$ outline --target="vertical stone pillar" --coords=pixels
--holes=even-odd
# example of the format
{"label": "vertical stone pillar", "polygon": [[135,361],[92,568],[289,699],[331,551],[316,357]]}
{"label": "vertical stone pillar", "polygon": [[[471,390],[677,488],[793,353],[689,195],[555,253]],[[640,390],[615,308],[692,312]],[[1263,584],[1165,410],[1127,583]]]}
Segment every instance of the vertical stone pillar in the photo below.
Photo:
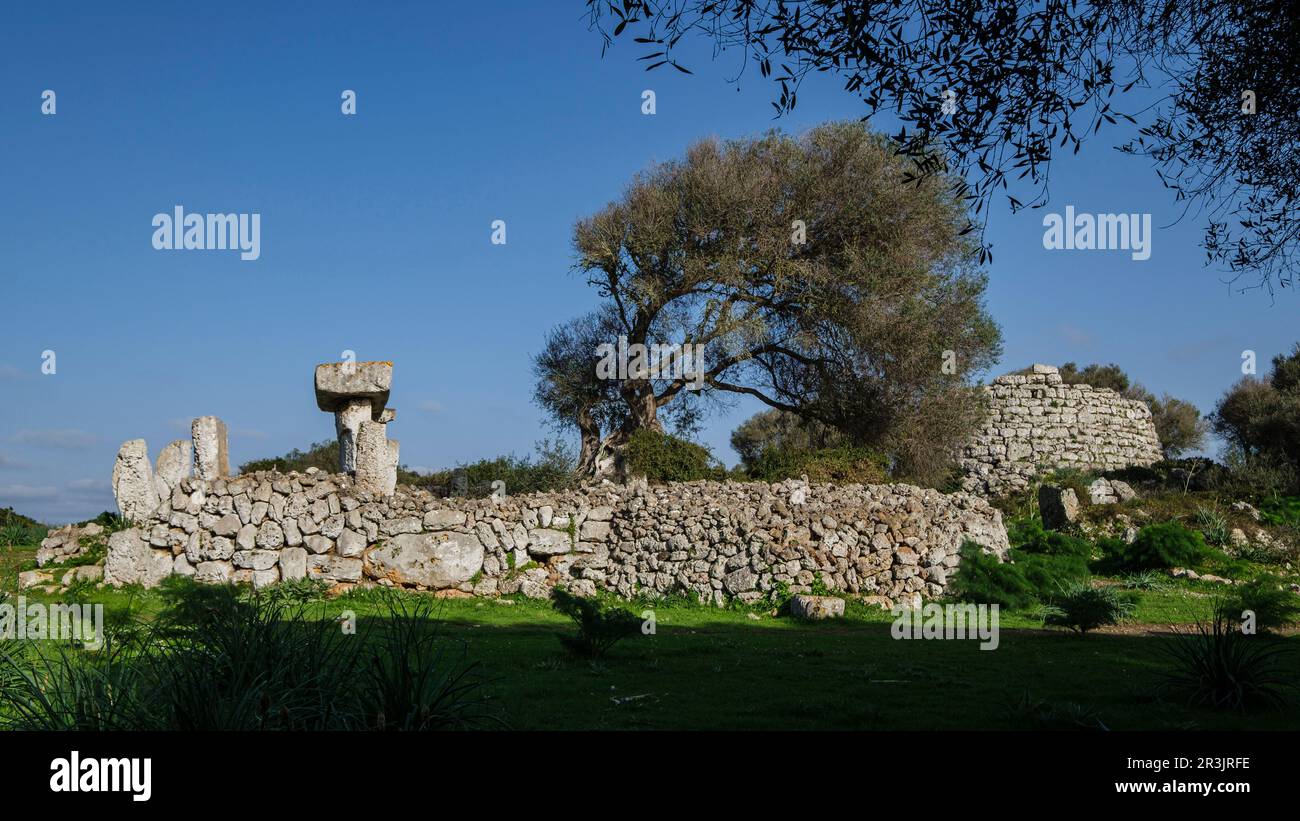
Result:
{"label": "vertical stone pillar", "polygon": [[225,423],[215,416],[205,416],[194,420],[191,428],[196,471],[198,478],[208,480],[230,475],[228,451],[228,435]]}
{"label": "vertical stone pillar", "polygon": [[373,413],[370,399],[357,399],[345,402],[335,414],[335,424],[339,445],[340,472],[352,474],[356,469],[356,449],[358,432],[361,422],[371,420]]}
{"label": "vertical stone pillar", "polygon": [[356,451],[356,482],[358,487],[382,495],[390,495],[395,491],[399,453],[398,442],[387,440],[386,435],[386,424],[368,420],[360,423]]}
{"label": "vertical stone pillar", "polygon": [[123,518],[131,522],[142,522],[160,506],[160,499],[148,453],[146,440],[141,439],[126,441],[119,449],[112,476],[113,491],[119,511]]}
{"label": "vertical stone pillar", "polygon": [[182,480],[191,477],[193,462],[193,446],[191,440],[175,440],[162,449],[156,463],[156,472],[157,476],[167,488],[169,494],[179,485]]}

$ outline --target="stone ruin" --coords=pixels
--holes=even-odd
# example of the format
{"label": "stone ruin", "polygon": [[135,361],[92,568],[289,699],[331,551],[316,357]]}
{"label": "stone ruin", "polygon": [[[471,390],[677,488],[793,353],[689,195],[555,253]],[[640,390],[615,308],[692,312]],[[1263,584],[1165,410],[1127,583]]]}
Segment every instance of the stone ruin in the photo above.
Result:
{"label": "stone ruin", "polygon": [[[346,362],[321,364],[315,370],[315,393],[319,409],[334,414],[340,454],[339,472],[354,478],[357,489],[390,496],[395,490],[399,460],[399,442],[387,438],[387,425],[395,419],[396,411],[386,407],[392,383],[392,362]],[[231,476],[228,447],[228,431],[224,422],[214,415],[193,419],[190,440],[176,440],[162,449],[154,466],[150,462],[147,443],[142,439],[129,440],[120,447],[112,475],[113,495],[123,518],[132,522],[146,521],[169,500],[183,481],[193,477],[208,482]]]}
{"label": "stone ruin", "polygon": [[967,473],[962,489],[983,494],[994,494],[1027,489],[1035,476],[1051,468],[1074,468],[1091,471],[1150,465],[1162,459],[1161,447],[1149,409],[1144,402],[1128,399],[1113,391],[1084,384],[1064,384],[1057,367],[1035,364],[1027,372],[999,376],[984,388],[990,413],[981,429],[962,450],[960,463]]}
{"label": "stone ruin", "polygon": [[120,510],[135,526],[109,535],[103,583],[154,586],[172,574],[210,583],[246,582],[258,587],[308,577],[338,586],[371,585],[433,590],[442,595],[523,595],[545,598],[557,584],[585,596],[604,589],[625,597],[685,594],[720,606],[733,598],[754,603],[780,589],[809,594],[820,583],[889,606],[943,595],[964,543],[971,541],[1002,557],[1009,548],[1000,512],[978,497],[901,485],[812,485],[793,479],[782,483],[690,482],[658,486],[602,484],[555,492],[483,499],[437,498],[428,491],[397,485],[398,443],[387,438],[392,362],[320,364],[314,382],[318,408],[334,415],[339,447],[338,474],[317,471],[230,476],[226,426],[214,416],[195,419],[190,440],[168,444],[152,467],[144,440],[131,440],[120,449],[112,481]]}

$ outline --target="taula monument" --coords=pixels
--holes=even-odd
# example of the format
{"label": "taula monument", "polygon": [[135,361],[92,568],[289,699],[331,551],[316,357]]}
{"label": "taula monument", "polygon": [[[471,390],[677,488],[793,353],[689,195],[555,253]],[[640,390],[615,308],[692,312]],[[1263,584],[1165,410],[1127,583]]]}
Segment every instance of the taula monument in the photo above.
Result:
{"label": "taula monument", "polygon": [[969,540],[1002,557],[1009,547],[999,511],[969,492],[949,494],[902,484],[832,486],[792,480],[780,483],[694,482],[662,485],[601,483],[560,491],[481,499],[437,497],[425,490],[396,484],[399,444],[386,435],[396,413],[387,407],[394,367],[388,362],[321,364],[314,373],[317,406],[334,415],[340,455],[338,472],[230,474],[225,425],[213,416],[194,420],[191,441],[172,442],[152,465],[143,439],[123,444],[113,474],[118,507],[133,526],[110,535],[103,575],[104,584],[153,586],[174,573],[210,583],[242,582],[258,586],[311,577],[337,586],[372,585],[433,590],[447,596],[512,594],[545,597],[559,584],[582,596],[606,589],[626,597],[684,594],[705,602],[759,601],[783,584],[796,593],[810,592],[814,583],[890,604],[940,596],[959,563],[959,550]]}

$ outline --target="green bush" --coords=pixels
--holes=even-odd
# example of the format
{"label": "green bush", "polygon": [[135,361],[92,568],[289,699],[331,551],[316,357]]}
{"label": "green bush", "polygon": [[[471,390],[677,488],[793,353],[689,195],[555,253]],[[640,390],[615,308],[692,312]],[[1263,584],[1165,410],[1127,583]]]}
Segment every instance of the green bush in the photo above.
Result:
{"label": "green bush", "polygon": [[1211,555],[1200,532],[1190,530],[1178,522],[1164,522],[1145,526],[1138,533],[1133,543],[1122,548],[1122,563],[1128,570],[1160,569],[1174,567],[1194,567],[1207,559]]}
{"label": "green bush", "polygon": [[886,458],[880,453],[867,449],[844,445],[838,447],[804,450],[788,447],[765,449],[758,457],[751,460],[746,472],[748,478],[760,481],[775,482],[807,475],[810,482],[842,484],[875,484],[887,482]]}
{"label": "green bush", "polygon": [[1194,522],[1204,536],[1208,544],[1216,546],[1222,546],[1228,543],[1230,529],[1226,517],[1221,513],[1212,507],[1198,506],[1194,516]]}
{"label": "green bush", "polygon": [[968,541],[962,545],[958,570],[951,580],[950,588],[953,596],[960,601],[984,604],[996,604],[1009,610],[1026,608],[1035,602],[1035,590],[1017,564],[1000,562],[996,556],[984,553],[980,546]]}
{"label": "green bush", "polygon": [[38,544],[47,536],[48,528],[32,519],[17,513],[10,508],[0,508],[0,547],[26,546]]}
{"label": "green bush", "polygon": [[1262,502],[1259,506],[1260,518],[1264,523],[1275,526],[1300,525],[1300,497],[1292,496],[1273,496]]}
{"label": "green bush", "polygon": [[573,484],[576,463],[569,447],[558,441],[544,440],[536,444],[536,457],[501,456],[460,465],[456,468],[426,473],[417,473],[404,469],[399,470],[399,483],[429,490],[436,495],[464,495],[470,497],[483,498],[492,494],[496,481],[504,482],[504,492],[510,495],[557,490],[569,487]]}
{"label": "green bush", "polygon": [[1014,522],[1008,530],[1009,539],[1012,546],[1026,553],[1060,556],[1071,556],[1085,560],[1090,559],[1093,547],[1088,541],[1063,533],[1044,529],[1039,521],[1031,519]]}
{"label": "green bush", "polygon": [[575,655],[586,658],[597,658],[603,656],[617,642],[640,631],[642,620],[607,594],[589,598],[577,596],[559,587],[552,591],[553,609],[569,617],[579,629],[576,635],[561,635],[557,637],[565,648]]}
{"label": "green bush", "polygon": [[1087,562],[1082,558],[1072,555],[1036,554],[1012,550],[1011,555],[1012,560],[1032,587],[1037,597],[1046,600],[1063,589],[1085,582],[1090,578]]}
{"label": "green bush", "polygon": [[1067,627],[1082,634],[1101,626],[1115,624],[1133,613],[1134,603],[1114,587],[1094,587],[1087,583],[1076,583],[1050,597],[1044,611],[1044,624]]}
{"label": "green bush", "polygon": [[1281,578],[1266,573],[1247,583],[1234,586],[1222,601],[1222,607],[1229,615],[1239,617],[1246,610],[1254,613],[1256,628],[1267,631],[1294,623],[1300,613],[1300,598],[1290,592]]}
{"label": "green bush", "polygon": [[726,472],[706,447],[669,434],[642,428],[631,435],[624,451],[629,475],[646,478],[655,482],[691,481],[708,479],[719,480],[726,478]]}

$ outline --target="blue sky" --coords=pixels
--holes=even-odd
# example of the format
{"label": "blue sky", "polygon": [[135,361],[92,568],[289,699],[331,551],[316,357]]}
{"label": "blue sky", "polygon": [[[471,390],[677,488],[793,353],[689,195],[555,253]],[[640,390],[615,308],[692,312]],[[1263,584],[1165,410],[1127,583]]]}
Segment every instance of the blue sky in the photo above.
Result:
{"label": "blue sky", "polygon": [[[0,363],[0,504],[51,521],[70,521],[113,507],[108,480],[119,443],[143,436],[152,452],[187,434],[191,417],[217,413],[231,428],[232,462],[272,455],[333,436],[332,419],[314,407],[312,367],[354,349],[360,358],[395,360],[393,438],[401,439],[403,463],[427,469],[509,452],[525,455],[548,431],[531,399],[530,357],[549,327],[593,307],[596,296],[570,268],[572,223],[616,197],[632,174],[651,162],[676,157],[698,137],[753,135],[775,125],[796,133],[825,120],[860,117],[860,105],[831,77],[805,84],[795,114],[772,121],[772,88],[751,69],[738,85],[732,54],[715,63],[702,48],[689,62],[696,75],[642,71],[639,46],[619,42],[605,58],[576,1],[475,4],[226,3],[211,8],[170,4],[10,4],[0,15]],[[989,308],[1004,330],[1006,353],[999,373],[1033,362],[1116,361],[1149,388],[1190,399],[1205,411],[1240,374],[1241,350],[1257,350],[1261,366],[1300,337],[1292,295],[1234,294],[1203,262],[1198,218],[1184,218],[1147,165],[1112,150],[1125,133],[1102,131],[1101,138],[1053,165],[1051,212],[1150,212],[1156,228],[1150,260],[1135,261],[1122,251],[1048,251],[1042,247],[1042,211],[992,211]],[[153,250],[151,219],[179,204],[193,211],[261,213],[261,258],[242,262],[237,253]],[[745,402],[709,421],[700,439],[730,464],[729,432],[759,406]],[[344,88],[358,92],[357,116],[339,112]],[[490,224],[506,220],[508,244],[490,244]],[[44,89],[57,92],[57,115],[39,112]],[[643,89],[657,94],[657,114],[640,114]],[[57,374],[40,373],[45,349],[57,354]]]}

